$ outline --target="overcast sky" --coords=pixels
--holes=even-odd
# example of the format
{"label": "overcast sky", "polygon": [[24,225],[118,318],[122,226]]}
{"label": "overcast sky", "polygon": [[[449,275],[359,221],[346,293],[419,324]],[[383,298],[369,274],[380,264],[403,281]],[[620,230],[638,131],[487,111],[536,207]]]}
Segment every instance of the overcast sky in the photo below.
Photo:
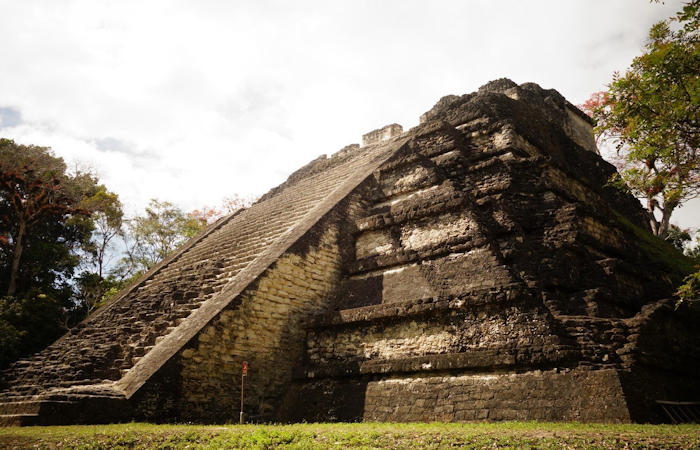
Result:
{"label": "overcast sky", "polygon": [[[110,190],[117,192],[131,214],[142,208],[152,198],[172,201],[187,210],[218,203],[231,194],[260,195],[284,180],[291,172],[321,154],[331,154],[348,144],[359,142],[363,133],[395,121],[408,130],[442,95],[470,93],[489,80],[504,77],[557,89],[574,104],[581,104],[592,92],[604,89],[614,70],[624,70],[641,51],[650,25],[680,10],[681,1],[666,1],[664,6],[643,0],[517,1],[132,1],[0,0],[0,135],[25,144],[51,146],[57,155],[94,167]],[[698,203],[676,215],[682,226],[700,227]]]}

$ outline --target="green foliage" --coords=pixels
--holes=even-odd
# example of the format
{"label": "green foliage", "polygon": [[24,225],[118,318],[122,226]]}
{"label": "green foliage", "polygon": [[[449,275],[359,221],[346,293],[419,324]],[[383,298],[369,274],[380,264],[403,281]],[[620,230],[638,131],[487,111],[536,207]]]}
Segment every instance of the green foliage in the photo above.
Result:
{"label": "green foliage", "polygon": [[700,300],[700,266],[698,271],[689,275],[683,280],[683,284],[680,285],[676,293],[678,300],[676,307],[679,307],[680,305],[685,303],[696,302]]}
{"label": "green foliage", "polygon": [[134,277],[135,275],[146,271],[167,257],[171,253],[205,228],[206,223],[192,215],[185,213],[170,202],[162,202],[152,198],[143,216],[136,216],[127,222],[126,238],[128,242],[127,254],[116,269],[122,278]]}
{"label": "green foliage", "polygon": [[665,240],[670,243],[682,253],[685,249],[686,245],[691,241],[691,234],[689,229],[682,229],[674,224],[670,224],[668,232],[664,239]]}
{"label": "green foliage", "polygon": [[35,289],[20,296],[4,297],[0,298],[0,368],[5,366],[19,357],[41,350],[50,342],[59,337],[66,330],[61,326],[61,322],[65,317],[65,309],[60,301]]}
{"label": "green foliage", "polygon": [[6,333],[0,341],[1,365],[5,364],[10,360],[39,350],[65,331],[70,324],[76,300],[75,286],[72,281],[80,262],[80,251],[89,241],[93,228],[88,211],[80,206],[83,199],[96,193],[97,189],[96,179],[88,173],[68,173],[63,159],[55,157],[48,148],[20,145],[9,139],[0,139],[0,294],[5,295],[0,305],[0,326]]}
{"label": "green foliage", "polygon": [[[624,75],[615,74],[607,92],[595,94],[587,104],[597,122],[596,133],[606,140],[616,143],[618,150],[624,157],[624,166],[619,174],[633,193],[645,201],[654,233],[663,237],[668,232],[669,220],[673,210],[685,201],[698,195],[700,188],[700,34],[697,27],[700,1],[696,0],[686,5],[673,19],[657,23],[651,29],[644,53],[633,60],[632,65]],[[662,218],[658,221],[653,214],[658,211]],[[673,21],[678,23],[677,30],[672,29]]]}
{"label": "green foliage", "polygon": [[0,368],[4,367],[19,358],[20,354],[19,351],[22,345],[23,330],[18,330],[14,323],[18,314],[22,311],[15,306],[7,303],[15,299],[11,297],[0,299]]}
{"label": "green foliage", "polygon": [[700,236],[696,236],[695,247],[686,246],[684,254],[695,262],[695,272],[688,275],[683,281],[676,292],[677,301],[676,308],[680,307],[683,304],[697,303],[700,299]]}
{"label": "green foliage", "polygon": [[108,191],[104,185],[100,185],[94,194],[84,198],[81,202],[81,207],[90,212],[90,219],[93,225],[93,232],[90,241],[83,247],[90,257],[90,263],[98,277],[103,277],[105,265],[109,263],[109,256],[114,239],[122,232],[123,208],[117,194]]}
{"label": "green foliage", "polygon": [[39,288],[58,299],[67,300],[71,291],[69,281],[78,263],[77,250],[89,240],[93,225],[87,219],[89,213],[79,206],[82,198],[93,193],[96,187],[95,179],[87,174],[79,173],[71,175],[66,172],[66,166],[62,159],[54,156],[48,148],[19,145],[10,140],[0,138],[0,237],[0,265],[3,275],[0,279],[0,291],[9,295],[20,294],[32,288]]}

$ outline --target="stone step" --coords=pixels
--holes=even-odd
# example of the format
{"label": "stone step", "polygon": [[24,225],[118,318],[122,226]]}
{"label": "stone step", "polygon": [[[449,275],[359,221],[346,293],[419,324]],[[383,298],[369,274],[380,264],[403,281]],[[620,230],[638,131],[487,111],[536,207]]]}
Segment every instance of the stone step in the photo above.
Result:
{"label": "stone step", "polygon": [[229,273],[238,268],[244,267],[258,256],[262,251],[257,249],[249,254],[236,258],[232,262],[217,270],[213,270],[202,273],[195,270],[185,273],[177,267],[171,269],[165,270],[160,274],[152,279],[150,284],[146,285],[138,292],[141,297],[147,297],[150,291],[157,291],[156,297],[162,297],[163,284],[176,286],[181,285],[191,285],[190,281],[184,280],[183,278],[191,277],[196,280],[202,285],[206,286],[209,280],[215,280],[225,273]]}
{"label": "stone step", "polygon": [[16,401],[0,401],[0,414],[8,415],[11,414],[21,414],[28,413],[33,414],[37,413],[42,401],[33,400],[25,398],[17,397]]}
{"label": "stone step", "polygon": [[13,388],[17,390],[28,390],[40,388],[41,386],[37,384],[17,384],[13,385]]}
{"label": "stone step", "polygon": [[39,414],[41,407],[45,405],[58,406],[72,404],[75,402],[67,401],[59,401],[53,400],[49,401],[45,400],[18,400],[16,401],[4,402],[0,402],[0,415],[8,415]]}
{"label": "stone step", "polygon": [[520,284],[516,283],[502,288],[496,292],[488,288],[484,289],[476,289],[467,295],[457,298],[430,298],[365,306],[337,311],[319,316],[314,322],[310,328],[323,328],[356,323],[360,324],[370,322],[386,320],[393,320],[399,317],[408,317],[438,310],[469,308],[478,308],[484,305],[512,300],[517,297],[524,287]]}
{"label": "stone step", "polygon": [[608,323],[623,326],[625,325],[625,319],[616,318],[600,317],[587,316],[575,315],[556,315],[555,317],[559,320],[566,324],[580,324],[584,325],[595,324],[606,324]]}
{"label": "stone step", "polygon": [[334,378],[363,375],[403,373],[416,373],[430,371],[462,370],[466,369],[480,373],[489,373],[514,367],[532,369],[548,369],[552,367],[565,367],[575,365],[580,356],[577,348],[561,345],[556,353],[541,353],[535,358],[532,353],[523,352],[518,350],[505,350],[499,347],[493,348],[474,349],[464,352],[435,354],[391,359],[378,358],[350,361],[346,360],[326,361],[315,363],[307,363],[301,370],[297,369],[294,375],[295,379],[307,379]]}
{"label": "stone step", "polygon": [[4,415],[0,414],[0,427],[25,426],[32,425],[38,422],[39,416],[38,414],[12,414]]}
{"label": "stone step", "polygon": [[[210,258],[212,254],[212,250],[203,246],[198,246],[197,251],[191,251],[184,255],[176,262],[175,261],[145,282],[142,287],[149,287],[153,285],[161,286],[163,282],[170,280],[176,280],[187,274],[193,273],[199,275],[199,272],[196,264],[201,261],[203,254]],[[246,236],[246,241],[252,244],[236,250],[235,255],[228,260],[233,261],[243,260],[248,261],[251,256],[256,256],[267,246],[267,242],[262,242],[262,234],[270,234],[276,236],[289,227],[287,226],[266,230],[263,226],[262,231]],[[220,243],[212,245],[219,250],[217,253],[224,253],[228,250],[230,254],[231,247],[235,244],[222,247]],[[221,268],[225,268],[231,262],[223,264]]]}
{"label": "stone step", "polygon": [[19,394],[15,394],[10,392],[3,392],[0,398],[0,404],[18,403],[35,401],[35,397],[39,396],[28,396]]}
{"label": "stone step", "polygon": [[72,386],[80,385],[87,386],[97,385],[101,383],[103,379],[93,378],[85,378],[78,380],[64,380],[55,382],[55,386],[65,387]]}

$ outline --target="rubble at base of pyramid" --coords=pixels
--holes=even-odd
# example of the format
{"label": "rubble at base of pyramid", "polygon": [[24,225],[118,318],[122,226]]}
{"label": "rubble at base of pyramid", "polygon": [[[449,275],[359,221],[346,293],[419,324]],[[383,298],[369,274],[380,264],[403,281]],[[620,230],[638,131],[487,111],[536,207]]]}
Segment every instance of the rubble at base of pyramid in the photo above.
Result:
{"label": "rubble at base of pyramid", "polygon": [[219,221],[95,314],[45,350],[8,368],[0,381],[0,421],[4,424],[94,423],[133,420],[164,422],[236,422],[239,414],[241,363],[249,362],[245,394],[246,417],[251,421],[359,421],[567,420],[617,422],[667,420],[658,401],[700,400],[700,337],[697,310],[673,308],[673,286],[683,276],[684,258],[650,236],[646,215],[636,200],[606,184],[615,169],[598,156],[589,120],[555,91],[503,79],[491,82],[470,95],[445,97],[421,117],[421,124],[405,133],[395,124],[365,135],[362,143],[312,161],[248,209]]}

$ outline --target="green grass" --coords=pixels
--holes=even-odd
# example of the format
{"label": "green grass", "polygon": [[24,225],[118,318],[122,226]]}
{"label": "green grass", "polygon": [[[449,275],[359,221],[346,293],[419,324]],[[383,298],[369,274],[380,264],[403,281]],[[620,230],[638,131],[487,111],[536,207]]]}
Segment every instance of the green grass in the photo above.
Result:
{"label": "green grass", "polygon": [[0,448],[68,448],[91,449],[138,448],[294,448],[304,449],[325,448],[443,448],[460,447],[485,448],[700,448],[700,425],[663,425],[552,423],[524,422],[504,422],[500,423],[412,423],[306,424],[284,425],[223,425],[219,426],[130,424],[95,426],[71,426],[8,428],[0,428]]}

